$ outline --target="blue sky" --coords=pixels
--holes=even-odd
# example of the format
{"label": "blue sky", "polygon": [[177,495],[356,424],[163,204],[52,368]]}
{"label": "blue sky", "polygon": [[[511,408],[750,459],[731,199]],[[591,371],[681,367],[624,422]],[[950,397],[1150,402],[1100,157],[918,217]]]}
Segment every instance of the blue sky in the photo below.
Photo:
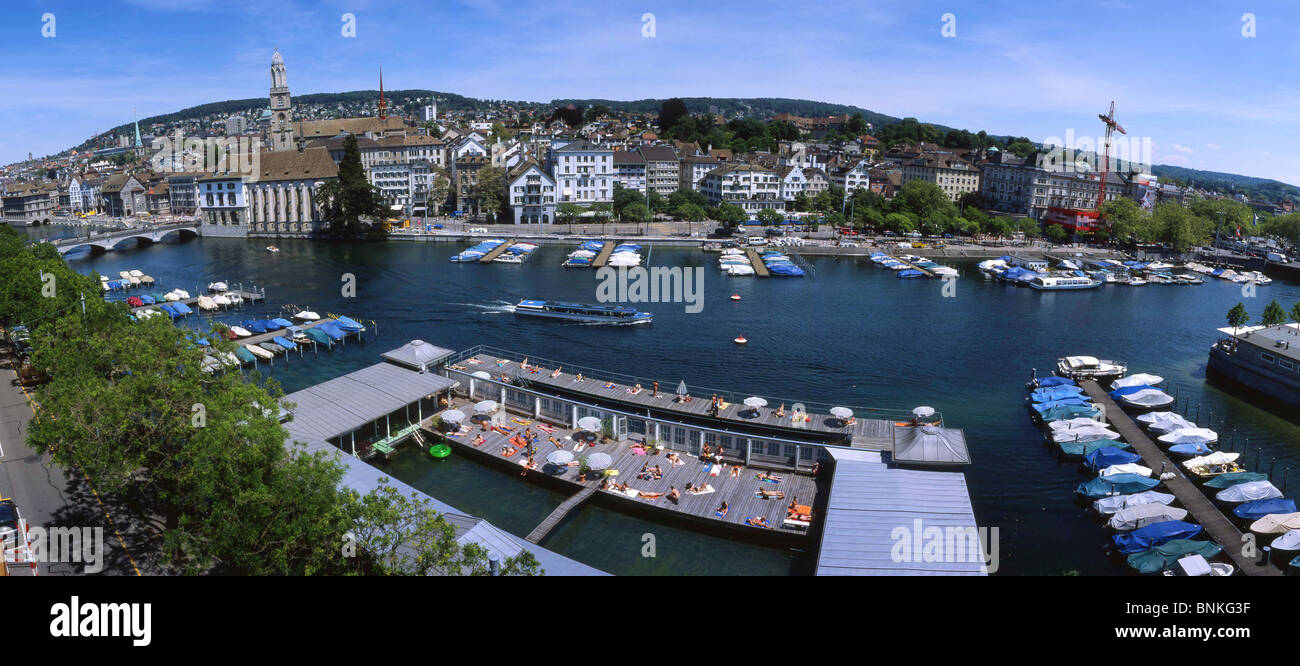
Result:
{"label": "blue sky", "polygon": [[[585,3],[479,0],[392,3],[367,0],[126,0],[100,3],[5,1],[0,19],[0,163],[59,151],[138,114],[143,117],[217,100],[267,96],[272,48],[284,53],[293,94],[374,88],[380,61],[388,89],[429,88],[478,97],[545,101],[565,97],[637,98],[679,96],[778,96],[838,102],[957,127],[1043,139],[1099,133],[1096,115],[1115,99],[1118,119],[1134,136],[1151,138],[1155,162],[1255,175],[1300,184],[1300,4],[1281,2],[1216,3],[1068,1],[1021,3],[990,1],[824,3],[659,1]],[[341,36],[343,13],[356,16],[356,38]],[[42,14],[55,15],[55,37],[42,38]],[[956,16],[956,37],[941,36],[945,13]],[[655,37],[642,37],[642,15],[654,13]],[[1243,15],[1254,14],[1255,38],[1243,37]]]}

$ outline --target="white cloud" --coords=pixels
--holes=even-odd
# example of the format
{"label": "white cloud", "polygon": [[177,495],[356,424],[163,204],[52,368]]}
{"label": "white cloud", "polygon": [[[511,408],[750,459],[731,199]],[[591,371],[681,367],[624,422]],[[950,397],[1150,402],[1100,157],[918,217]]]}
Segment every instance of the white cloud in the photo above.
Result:
{"label": "white cloud", "polygon": [[1217,144],[1212,143],[1208,143],[1204,146],[1213,150],[1217,150],[1221,147]]}
{"label": "white cloud", "polygon": [[1193,152],[1193,149],[1176,143],[1172,144],[1172,149],[1179,152],[1189,154]]}

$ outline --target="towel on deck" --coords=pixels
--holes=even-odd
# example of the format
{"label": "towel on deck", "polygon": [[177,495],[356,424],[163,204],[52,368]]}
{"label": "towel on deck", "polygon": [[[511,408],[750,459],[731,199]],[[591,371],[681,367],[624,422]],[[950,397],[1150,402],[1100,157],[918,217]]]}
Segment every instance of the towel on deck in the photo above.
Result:
{"label": "towel on deck", "polygon": [[703,489],[692,489],[685,491],[688,493],[694,495],[708,494],[716,491],[711,485],[707,484]]}
{"label": "towel on deck", "polygon": [[709,475],[715,477],[719,475],[724,466],[725,465],[715,463],[710,466]]}
{"label": "towel on deck", "polygon": [[512,417],[511,421],[519,425],[527,426],[532,425],[530,421],[522,419],[516,417]]}
{"label": "towel on deck", "polygon": [[780,480],[775,479],[771,479],[759,478],[756,476],[760,482],[775,484],[779,484]]}
{"label": "towel on deck", "polygon": [[632,449],[633,454],[639,456],[646,456],[647,454],[644,448],[635,445]]}

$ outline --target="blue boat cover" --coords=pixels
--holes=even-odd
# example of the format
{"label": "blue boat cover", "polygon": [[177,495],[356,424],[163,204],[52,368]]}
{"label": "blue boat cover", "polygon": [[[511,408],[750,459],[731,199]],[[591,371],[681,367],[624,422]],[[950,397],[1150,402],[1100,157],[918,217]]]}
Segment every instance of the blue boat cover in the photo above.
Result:
{"label": "blue boat cover", "polygon": [[1297,506],[1294,500],[1283,498],[1272,498],[1252,501],[1241,504],[1233,509],[1234,514],[1240,518],[1253,521],[1270,514],[1285,514],[1297,512]]}
{"label": "blue boat cover", "polygon": [[1174,445],[1169,447],[1169,452],[1184,456],[1193,456],[1206,455],[1212,451],[1205,443],[1187,443]]}
{"label": "blue boat cover", "polygon": [[166,304],[162,304],[158,307],[167,314],[173,319],[174,319],[180,316],[180,313],[174,308],[172,304],[168,303]]}
{"label": "blue boat cover", "polygon": [[275,336],[272,341],[284,347],[288,350],[292,350],[297,348],[297,345],[293,342],[282,336]]}
{"label": "blue boat cover", "polygon": [[276,324],[274,319],[269,319],[267,320],[263,320],[258,323],[261,323],[266,332],[269,332],[277,330],[281,328],[285,328]]}
{"label": "blue boat cover", "polygon": [[291,321],[281,318],[275,318],[270,320],[270,323],[277,328],[288,328],[294,325]]}
{"label": "blue boat cover", "polygon": [[340,329],[336,323],[332,322],[324,322],[311,330],[319,330],[334,340],[340,340],[344,338],[346,334]]}
{"label": "blue boat cover", "polygon": [[1112,399],[1116,399],[1124,395],[1135,393],[1142,390],[1152,389],[1153,387],[1149,385],[1143,384],[1142,385],[1130,386],[1114,390],[1109,393],[1109,395]]}
{"label": "blue boat cover", "polygon": [[1149,478],[1134,474],[1118,474],[1105,477],[1099,477],[1078,485],[1076,489],[1077,493],[1093,499],[1097,499],[1115,494],[1130,494],[1150,490],[1160,484],[1158,480]]}
{"label": "blue boat cover", "polygon": [[1093,451],[1084,456],[1084,463],[1094,471],[1114,465],[1135,463],[1141,460],[1140,456],[1129,451],[1112,447],[1104,447]]}
{"label": "blue boat cover", "polygon": [[1041,388],[1031,391],[1030,396],[1033,402],[1045,402],[1073,396],[1082,396],[1083,390],[1076,386],[1060,386],[1056,387]]}
{"label": "blue boat cover", "polygon": [[1071,441],[1058,443],[1063,455],[1070,457],[1084,456],[1098,449],[1111,448],[1115,448],[1125,450],[1131,449],[1131,445],[1127,443],[1112,439],[1101,439],[1090,442],[1081,442]]}
{"label": "blue boat cover", "polygon": [[250,331],[255,334],[263,334],[267,332],[265,325],[259,320],[248,319],[240,322],[240,326]]}
{"label": "blue boat cover", "polygon": [[1031,407],[1037,412],[1041,414],[1055,407],[1072,406],[1093,407],[1087,398],[1080,396],[1073,396],[1051,401],[1031,404]]}
{"label": "blue boat cover", "polygon": [[1040,388],[1047,388],[1061,386],[1078,386],[1073,380],[1065,377],[1055,376],[1050,376],[1039,379],[1037,383]]}
{"label": "blue boat cover", "polygon": [[173,307],[178,314],[183,315],[192,314],[193,310],[183,303],[177,302],[172,304]]}
{"label": "blue boat cover", "polygon": [[917,278],[925,276],[921,271],[913,269],[905,269],[907,270],[900,271],[896,273],[896,277],[901,278]]}
{"label": "blue boat cover", "polygon": [[1201,534],[1204,529],[1199,525],[1179,520],[1173,520],[1155,523],[1124,533],[1113,535],[1112,538],[1121,554],[1130,554],[1145,551],[1175,539],[1191,539]]}
{"label": "blue boat cover", "polygon": [[339,329],[350,332],[357,332],[365,329],[363,325],[345,316],[338,316],[335,322]]}
{"label": "blue boat cover", "polygon": [[144,305],[151,305],[155,304],[155,300],[152,296],[148,295],[140,295],[139,297]]}

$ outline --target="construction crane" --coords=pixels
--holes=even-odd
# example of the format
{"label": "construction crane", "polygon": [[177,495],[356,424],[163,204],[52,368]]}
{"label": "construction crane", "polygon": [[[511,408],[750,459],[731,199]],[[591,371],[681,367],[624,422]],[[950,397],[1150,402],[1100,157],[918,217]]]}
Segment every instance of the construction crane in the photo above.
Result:
{"label": "construction crane", "polygon": [[1110,104],[1109,114],[1104,115],[1098,114],[1099,119],[1105,124],[1104,154],[1102,166],[1097,204],[1096,209],[1100,210],[1105,201],[1107,176],[1109,167],[1109,149],[1113,132],[1117,130],[1122,134],[1127,134],[1126,130],[1115,121],[1115,104],[1113,100]]}

